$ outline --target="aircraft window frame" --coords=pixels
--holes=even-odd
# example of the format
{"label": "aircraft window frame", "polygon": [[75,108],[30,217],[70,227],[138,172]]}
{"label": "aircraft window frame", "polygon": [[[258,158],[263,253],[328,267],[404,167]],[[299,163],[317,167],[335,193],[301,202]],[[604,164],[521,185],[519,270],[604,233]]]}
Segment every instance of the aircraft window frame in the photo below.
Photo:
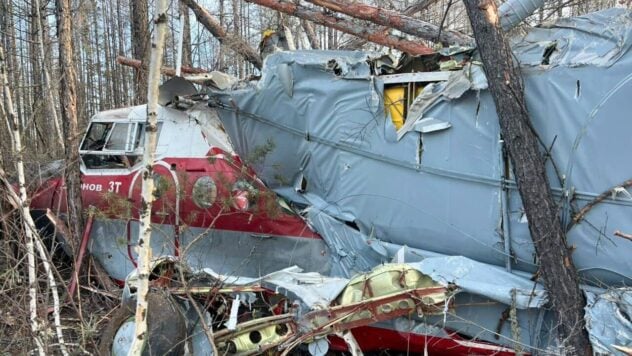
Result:
{"label": "aircraft window frame", "polygon": [[[121,122],[100,121],[91,123],[81,143],[80,155],[83,167],[89,170],[101,170],[105,169],[112,170],[130,170],[141,164],[144,148],[143,143],[145,122]],[[125,140],[122,149],[108,149],[107,147],[110,142],[114,130],[116,129],[117,125],[127,125],[127,130],[125,136]],[[99,147],[96,149],[85,149],[87,140],[96,141],[90,136],[95,125],[105,125],[108,132],[100,135],[107,138],[98,140],[98,145],[91,144],[91,147]],[[160,136],[163,122],[159,122],[157,135]],[[121,148],[120,144],[115,148]]]}

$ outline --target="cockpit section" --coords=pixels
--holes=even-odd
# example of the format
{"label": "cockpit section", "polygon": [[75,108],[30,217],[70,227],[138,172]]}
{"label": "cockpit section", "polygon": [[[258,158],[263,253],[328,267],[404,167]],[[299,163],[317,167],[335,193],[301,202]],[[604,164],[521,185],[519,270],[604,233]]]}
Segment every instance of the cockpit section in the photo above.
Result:
{"label": "cockpit section", "polygon": [[[80,155],[84,166],[88,169],[131,169],[138,165],[142,160],[145,131],[145,126],[144,122],[103,122],[99,121],[91,123],[83,140],[80,147]],[[162,127],[162,123],[158,123],[158,136]]]}

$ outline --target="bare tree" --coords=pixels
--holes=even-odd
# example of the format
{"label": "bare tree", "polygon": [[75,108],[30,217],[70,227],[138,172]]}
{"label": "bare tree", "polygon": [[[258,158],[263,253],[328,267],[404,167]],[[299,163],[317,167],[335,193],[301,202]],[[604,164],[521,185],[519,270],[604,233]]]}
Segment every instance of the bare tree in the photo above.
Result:
{"label": "bare tree", "polygon": [[156,6],[154,22],[155,26],[153,41],[151,48],[151,56],[149,70],[147,100],[147,117],[143,159],[142,190],[139,237],[137,250],[138,254],[138,278],[137,301],[135,320],[135,336],[128,355],[141,355],[148,339],[147,330],[148,297],[149,287],[149,276],[151,272],[152,254],[151,243],[151,214],[154,195],[153,165],[155,158],[155,151],[157,140],[157,119],[159,106],[158,101],[159,85],[167,22],[167,0],[158,0]]}
{"label": "bare tree", "polygon": [[191,41],[191,27],[189,17],[189,10],[185,3],[180,2],[178,7],[180,15],[183,19],[184,22],[182,26],[183,35],[182,58],[182,66],[192,66]]}
{"label": "bare tree", "polygon": [[59,43],[60,85],[60,101],[64,132],[66,140],[65,151],[66,164],[65,177],[65,182],[67,189],[67,196],[69,228],[72,236],[73,246],[78,246],[83,228],[81,193],[81,180],[79,164],[79,136],[77,110],[77,95],[75,65],[73,58],[72,23],[70,0],[56,0],[57,24]]}
{"label": "bare tree", "polygon": [[148,26],[149,25],[148,16],[148,2],[145,0],[130,0],[131,37],[132,43],[132,56],[141,60],[143,64],[136,72],[134,84],[135,89],[134,104],[142,104],[145,100],[144,96],[147,91],[148,80],[146,67],[149,60],[150,53],[149,48],[150,38]]}
{"label": "bare tree", "polygon": [[316,50],[320,49],[320,44],[314,29],[311,23],[305,19],[301,19],[301,25],[308,39],[310,45],[312,49],[316,49]]}
{"label": "bare tree", "polygon": [[417,42],[406,40],[392,35],[386,34],[377,26],[369,24],[358,24],[351,21],[332,14],[328,14],[314,9],[285,0],[246,0],[249,2],[255,3],[287,14],[314,22],[367,40],[381,45],[396,48],[396,49],[416,55],[428,54],[433,53],[433,50],[424,45]]}
{"label": "bare tree", "polygon": [[262,65],[261,57],[254,48],[251,47],[247,42],[233,34],[229,34],[211,14],[193,0],[179,0],[188,6],[194,13],[199,22],[222,44],[233,50],[245,58],[248,62],[252,63],[255,67],[260,69]]}
{"label": "bare tree", "polygon": [[352,17],[368,21],[391,28],[394,28],[417,37],[435,42],[439,42],[447,44],[456,44],[469,46],[473,44],[473,38],[454,31],[444,30],[442,31],[439,26],[423,21],[416,19],[401,13],[360,3],[352,2],[348,0],[306,0],[309,2],[323,7],[333,11],[345,14]]}
{"label": "bare tree", "polygon": [[592,355],[587,333],[584,327],[584,313],[585,299],[579,287],[579,280],[558,214],[558,208],[552,197],[551,190],[547,179],[544,162],[534,130],[530,123],[525,101],[523,84],[519,67],[514,64],[512,52],[501,29],[497,7],[493,0],[465,0],[466,9],[470,20],[499,118],[501,133],[510,157],[514,173],[539,261],[539,275],[543,280],[559,322],[558,332],[564,346],[571,346],[577,355]]}
{"label": "bare tree", "polygon": [[43,73],[44,83],[44,89],[47,98],[46,102],[47,106],[47,112],[52,119],[58,144],[60,148],[64,148],[65,144],[62,135],[61,126],[54,103],[54,99],[53,88],[52,89],[50,74],[47,67],[45,59],[46,58],[44,46],[44,39],[42,21],[40,10],[40,4],[39,0],[34,0],[34,4],[36,11],[36,20],[38,31],[38,42],[39,54],[41,61],[41,69]]}

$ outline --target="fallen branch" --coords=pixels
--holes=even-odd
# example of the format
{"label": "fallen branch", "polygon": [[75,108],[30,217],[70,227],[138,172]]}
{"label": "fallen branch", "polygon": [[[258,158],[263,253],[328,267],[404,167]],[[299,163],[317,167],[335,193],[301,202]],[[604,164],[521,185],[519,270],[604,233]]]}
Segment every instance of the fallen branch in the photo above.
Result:
{"label": "fallen branch", "polygon": [[582,220],[589,211],[596,205],[600,203],[612,195],[615,189],[620,187],[625,189],[626,188],[632,187],[632,179],[629,179],[620,184],[609,189],[605,191],[600,194],[587,204],[577,213],[573,219],[573,223],[577,223]]}
{"label": "fallen branch", "polygon": [[432,49],[420,43],[403,39],[399,37],[383,33],[381,28],[370,25],[362,25],[356,24],[349,20],[338,16],[329,14],[284,0],[245,0],[248,2],[254,3],[266,7],[303,19],[347,33],[384,46],[395,48],[401,51],[414,55],[425,55],[435,53]]}
{"label": "fallen branch", "polygon": [[[126,57],[122,56],[116,56],[117,63],[134,68],[139,69],[141,68],[142,64],[141,60]],[[182,73],[191,74],[203,74],[208,73],[208,71],[200,68],[196,68],[184,66],[180,68]],[[161,69],[161,74],[173,77],[176,76],[176,69],[162,66]]]}
{"label": "fallen branch", "polygon": [[[407,16],[412,16],[417,13],[424,10],[433,3],[438,0],[422,0],[405,9],[402,13]],[[340,49],[358,50],[359,49],[366,44],[367,41],[356,37],[351,40]],[[389,33],[390,29],[389,27],[381,27],[380,31],[385,34]]]}
{"label": "fallen branch", "polygon": [[81,285],[78,288],[88,291],[92,293],[101,295],[109,298],[119,300],[119,302],[122,298],[121,296],[110,292],[97,289],[92,287]]}
{"label": "fallen branch", "polygon": [[632,234],[630,234],[624,233],[618,230],[614,232],[614,235],[628,240],[632,241]]}
{"label": "fallen branch", "polygon": [[440,27],[430,23],[407,16],[398,12],[385,9],[347,0],[306,0],[306,1],[333,11],[338,12],[359,19],[365,20],[394,29],[434,42],[440,42],[446,44],[456,44],[466,46],[474,46],[474,40],[470,37],[455,31],[445,30],[441,31]]}
{"label": "fallen branch", "polygon": [[189,7],[194,13],[198,21],[221,43],[244,57],[249,62],[253,64],[256,68],[261,69],[262,65],[262,61],[261,57],[256,50],[241,38],[227,32],[213,16],[205,9],[198,4],[193,0],[181,0],[179,1]]}

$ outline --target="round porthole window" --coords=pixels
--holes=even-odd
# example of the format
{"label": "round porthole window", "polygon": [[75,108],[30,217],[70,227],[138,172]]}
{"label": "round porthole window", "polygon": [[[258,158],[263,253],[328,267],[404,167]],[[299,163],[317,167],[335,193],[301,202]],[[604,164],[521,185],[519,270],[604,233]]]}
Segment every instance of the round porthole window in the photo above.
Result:
{"label": "round porthole window", "polygon": [[207,176],[204,176],[197,179],[193,185],[192,194],[192,198],[194,202],[198,207],[203,208],[210,208],[216,200],[217,196],[217,188],[215,183],[211,177]]}
{"label": "round porthole window", "polygon": [[256,201],[257,192],[255,188],[249,183],[243,180],[238,180],[234,185],[232,191],[233,203],[233,207],[238,210],[243,211],[247,211],[255,205]]}

